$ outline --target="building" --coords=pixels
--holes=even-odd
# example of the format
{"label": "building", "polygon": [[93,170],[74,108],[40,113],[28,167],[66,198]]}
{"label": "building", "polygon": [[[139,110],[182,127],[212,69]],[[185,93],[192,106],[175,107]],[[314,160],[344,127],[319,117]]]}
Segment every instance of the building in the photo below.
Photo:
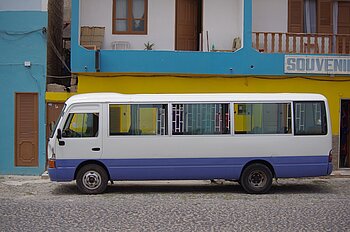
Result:
{"label": "building", "polygon": [[[334,147],[334,168],[350,167],[350,137],[347,129],[350,119],[350,1],[337,0],[195,0],[102,0],[97,2],[92,0],[72,0],[71,45],[71,69],[78,79],[77,93],[98,92],[143,93],[182,93],[251,92],[288,92],[321,93],[328,98],[331,112]],[[72,93],[52,93],[47,93],[46,99],[49,104],[65,101]]]}
{"label": "building", "polygon": [[15,174],[38,175],[44,172],[46,160],[45,119],[46,64],[47,42],[47,23],[48,19],[47,6],[47,0],[20,0],[16,1],[8,0],[2,0],[0,4],[0,48],[1,52],[0,61],[0,92],[1,96],[0,100],[2,121],[0,123],[1,132],[0,147],[0,174]]}

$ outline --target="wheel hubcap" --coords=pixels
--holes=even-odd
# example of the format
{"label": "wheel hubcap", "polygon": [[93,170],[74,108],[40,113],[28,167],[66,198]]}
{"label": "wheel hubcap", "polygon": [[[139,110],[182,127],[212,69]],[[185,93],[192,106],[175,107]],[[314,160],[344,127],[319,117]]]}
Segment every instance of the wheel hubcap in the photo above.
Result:
{"label": "wheel hubcap", "polygon": [[249,176],[248,181],[251,186],[255,188],[261,188],[265,186],[267,182],[267,177],[265,173],[260,171],[252,171]]}
{"label": "wheel hubcap", "polygon": [[94,190],[98,188],[101,184],[101,177],[99,173],[95,171],[89,171],[85,173],[83,177],[83,184],[86,188],[90,190]]}

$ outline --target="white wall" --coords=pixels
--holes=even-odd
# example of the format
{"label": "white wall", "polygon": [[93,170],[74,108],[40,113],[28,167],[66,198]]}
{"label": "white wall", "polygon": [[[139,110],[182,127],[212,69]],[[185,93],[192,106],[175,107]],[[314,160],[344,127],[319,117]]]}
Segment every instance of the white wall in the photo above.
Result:
{"label": "white wall", "polygon": [[[148,0],[148,31],[147,35],[112,35],[112,0],[80,0],[81,4],[80,23],[81,26],[98,26],[105,27],[105,35],[102,49],[112,49],[112,41],[129,41],[131,46],[130,49],[139,50],[144,50],[144,43],[150,42],[155,44],[154,50],[175,50],[175,4],[176,0]],[[221,49],[228,50],[232,49],[233,39],[238,36],[242,38],[243,17],[242,0],[203,0],[203,31],[209,33],[210,49],[214,42],[216,49]]]}
{"label": "white wall", "polygon": [[288,20],[288,0],[252,0],[253,8],[253,17],[252,28],[253,32],[287,32]]}
{"label": "white wall", "polygon": [[81,0],[81,9],[80,26],[98,26],[105,27],[105,37],[102,49],[112,49],[112,41],[128,41],[131,45],[130,49],[142,50],[145,48],[144,43],[150,42],[155,44],[154,49],[159,50],[174,50],[175,26],[175,0],[152,0],[148,1],[148,31],[147,35],[112,35],[112,0]]}
{"label": "white wall", "polygon": [[[224,50],[228,50],[232,49],[233,41],[234,37],[239,37],[242,39],[243,10],[242,5],[242,0],[203,0],[203,30],[205,35],[208,30],[209,38],[209,48],[211,49],[214,43],[215,49]],[[206,48],[206,34],[205,37],[204,48]]]}
{"label": "white wall", "polygon": [[47,11],[47,8],[48,0],[0,0],[0,11]]}

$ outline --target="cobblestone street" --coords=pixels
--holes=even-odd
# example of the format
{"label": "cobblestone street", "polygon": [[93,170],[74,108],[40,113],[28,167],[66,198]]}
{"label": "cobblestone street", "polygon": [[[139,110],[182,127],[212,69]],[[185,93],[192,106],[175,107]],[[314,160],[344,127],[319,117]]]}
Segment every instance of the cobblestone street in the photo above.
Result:
{"label": "cobblestone street", "polygon": [[75,182],[67,183],[53,183],[46,179],[35,177],[0,176],[0,231],[350,231],[350,178],[338,177],[280,180],[274,183],[270,193],[265,195],[247,195],[238,184],[229,182],[212,184],[208,181],[185,181],[117,182],[113,185],[108,187],[107,193],[100,195],[82,195],[78,193]]}

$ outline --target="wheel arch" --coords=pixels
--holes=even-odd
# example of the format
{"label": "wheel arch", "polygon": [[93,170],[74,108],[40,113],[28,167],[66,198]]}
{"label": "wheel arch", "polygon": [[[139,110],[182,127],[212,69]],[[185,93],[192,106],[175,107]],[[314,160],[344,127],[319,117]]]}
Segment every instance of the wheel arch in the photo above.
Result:
{"label": "wheel arch", "polygon": [[74,177],[74,181],[76,178],[77,174],[82,167],[89,164],[93,164],[101,166],[106,171],[108,178],[109,181],[110,179],[110,175],[108,169],[104,163],[100,161],[94,160],[87,160],[79,164],[75,170]]}
{"label": "wheel arch", "polygon": [[239,179],[241,179],[242,174],[247,167],[253,164],[257,163],[262,164],[268,167],[270,170],[272,174],[272,177],[275,178],[276,176],[275,170],[274,169],[272,165],[269,161],[261,159],[256,159],[258,160],[252,160],[246,163],[242,169],[240,175]]}

